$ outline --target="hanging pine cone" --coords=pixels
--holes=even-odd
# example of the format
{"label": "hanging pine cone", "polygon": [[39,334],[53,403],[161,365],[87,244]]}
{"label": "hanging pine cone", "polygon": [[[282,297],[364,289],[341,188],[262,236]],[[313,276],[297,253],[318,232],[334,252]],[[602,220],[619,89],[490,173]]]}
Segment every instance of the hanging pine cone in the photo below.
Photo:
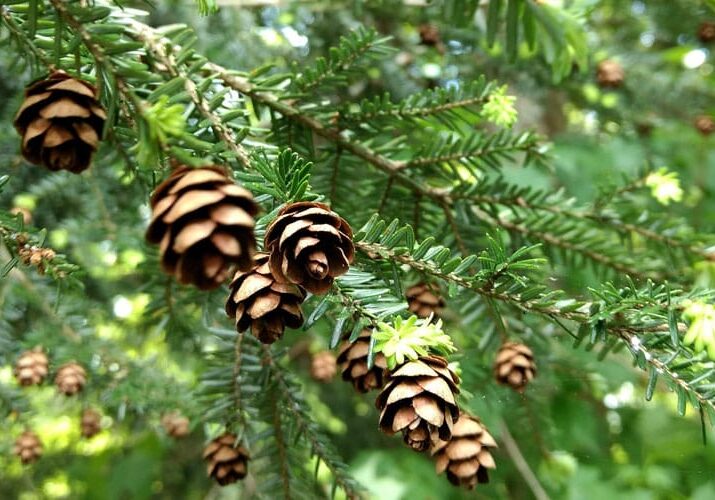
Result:
{"label": "hanging pine cone", "polygon": [[85,81],[73,78],[63,71],[55,71],[47,78],[30,84],[25,91],[25,99],[15,117],[14,126],[22,138],[22,156],[31,163],[43,165],[52,171],[63,170],[78,173],[88,168],[93,154],[97,149],[103,130],[106,114],[97,100],[97,92],[94,86]]}
{"label": "hanging pine cone", "polygon": [[623,84],[625,76],[623,67],[617,62],[613,60],[604,60],[599,63],[597,67],[597,80],[600,87],[607,88],[618,88]]}
{"label": "hanging pine cone", "polygon": [[336,277],[346,273],[354,257],[354,247],[352,241],[352,230],[348,223],[324,204],[315,202],[298,202],[285,206],[267,230],[265,238],[265,248],[270,251],[270,263],[273,273],[279,281],[293,283],[301,286],[313,294],[320,295],[327,293]]}
{"label": "hanging pine cone", "polygon": [[438,317],[446,304],[440,295],[438,287],[432,284],[419,283],[407,289],[405,293],[409,306],[409,310],[421,318],[426,318],[433,315]]}
{"label": "hanging pine cone", "polygon": [[230,285],[230,292],[225,309],[229,317],[235,318],[237,331],[242,332],[251,327],[252,332],[262,343],[271,344],[282,336],[286,327],[293,328],[299,328],[303,322],[303,317],[300,305],[305,298],[305,294],[300,287],[286,283],[279,283],[271,272],[268,254],[260,253],[255,256],[255,265],[253,269],[247,272],[237,272]]}
{"label": "hanging pine cone", "polygon": [[183,284],[192,284],[203,290],[214,289],[222,284],[231,271],[231,265],[236,264],[240,270],[251,269],[255,243],[253,230],[255,222],[253,216],[259,211],[250,192],[234,183],[228,178],[224,170],[216,166],[193,168],[184,166],[174,170],[166,180],[158,186],[151,198],[152,218],[146,236],[149,242],[160,245],[162,269]]}
{"label": "hanging pine cone", "polygon": [[477,483],[489,483],[488,469],[494,469],[496,466],[490,450],[497,447],[496,442],[483,425],[479,419],[462,413],[452,429],[452,438],[448,441],[439,440],[431,449],[431,454],[435,459],[436,473],[440,474],[446,471],[448,480],[454,485],[473,489]]}
{"label": "hanging pine cone", "polygon": [[328,351],[323,351],[315,354],[312,358],[310,372],[312,378],[318,382],[327,383],[331,381],[335,376],[337,372],[337,366],[336,359],[332,352]]}
{"label": "hanging pine cone", "polygon": [[91,438],[98,434],[101,430],[101,414],[95,410],[87,408],[82,412],[80,424],[81,435],[86,438]]}
{"label": "hanging pine cone", "polygon": [[375,356],[372,368],[368,369],[368,355],[371,333],[369,329],[364,329],[356,340],[352,343],[345,341],[341,346],[337,360],[341,367],[342,379],[345,381],[351,382],[356,390],[361,393],[365,393],[371,390],[382,388],[385,379],[387,375],[387,363],[383,353],[379,353]]}
{"label": "hanging pine cone", "polygon": [[14,373],[18,382],[21,386],[40,385],[48,374],[48,366],[49,362],[47,357],[40,347],[35,348],[35,349],[22,353],[16,361]]}
{"label": "hanging pine cone", "polygon": [[15,442],[14,446],[13,453],[20,458],[21,462],[26,465],[36,462],[43,455],[43,448],[38,436],[34,432],[27,430],[20,435]]}
{"label": "hanging pine cone", "polygon": [[68,396],[74,395],[81,391],[86,383],[86,371],[82,366],[74,362],[70,362],[61,366],[58,370],[55,377],[55,384],[60,392]]}
{"label": "hanging pine cone", "polygon": [[441,44],[441,38],[439,28],[433,24],[426,23],[419,26],[418,30],[420,38],[420,42],[422,45],[434,47]]}
{"label": "hanging pine cone", "polygon": [[206,473],[222,486],[237,482],[245,477],[247,473],[247,463],[250,458],[247,451],[241,446],[236,446],[236,436],[230,433],[226,433],[213,440],[204,449],[203,456],[208,464]]}
{"label": "hanging pine cone", "polygon": [[168,435],[174,438],[182,438],[188,435],[190,431],[189,424],[190,424],[189,419],[177,412],[172,412],[163,416],[161,423]]}
{"label": "hanging pine cone", "polygon": [[703,21],[700,25],[698,29],[697,35],[699,40],[703,43],[709,43],[715,40],[715,22],[709,21]]}
{"label": "hanging pine cone", "polygon": [[529,347],[523,344],[512,342],[505,342],[500,348],[497,354],[494,365],[494,375],[498,383],[512,387],[516,391],[523,392],[526,386],[536,376],[536,368],[532,351]]}
{"label": "hanging pine cone", "polygon": [[715,120],[711,116],[707,115],[699,115],[695,120],[695,127],[702,135],[707,136],[711,135],[715,130]]}
{"label": "hanging pine cone", "polygon": [[451,439],[453,424],[458,418],[459,412],[454,396],[458,391],[459,378],[448,366],[447,360],[440,356],[429,355],[414,361],[408,361],[396,369],[391,375],[385,387],[376,400],[376,406],[381,412],[379,422],[380,429],[387,434],[402,432],[405,443],[417,451],[426,451],[438,438],[446,441]]}

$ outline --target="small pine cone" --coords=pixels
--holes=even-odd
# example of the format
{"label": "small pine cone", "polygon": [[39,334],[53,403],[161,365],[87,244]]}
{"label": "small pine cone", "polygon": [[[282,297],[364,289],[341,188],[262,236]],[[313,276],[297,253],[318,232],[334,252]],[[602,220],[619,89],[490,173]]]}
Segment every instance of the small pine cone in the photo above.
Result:
{"label": "small pine cone", "polygon": [[715,120],[711,116],[707,115],[701,115],[696,118],[694,123],[696,128],[702,135],[707,136],[711,135],[715,130]]}
{"label": "small pine cone", "polygon": [[85,81],[73,78],[63,71],[55,71],[45,79],[30,84],[25,91],[25,99],[15,117],[14,126],[22,138],[22,156],[31,163],[43,165],[52,171],[65,170],[75,173],[81,172],[88,168],[93,154],[97,149],[103,130],[106,114],[97,100],[97,91],[94,86]]}
{"label": "small pine cone", "polygon": [[40,385],[48,374],[48,368],[49,362],[46,354],[39,347],[32,350],[23,352],[16,361],[14,373],[18,382],[21,386]]}
{"label": "small pine cone", "polygon": [[352,230],[346,221],[324,204],[315,202],[297,202],[285,206],[267,230],[265,238],[265,248],[270,251],[270,263],[273,273],[279,281],[294,283],[317,295],[323,295],[330,289],[335,277],[345,274],[354,258],[354,247],[352,241]]}
{"label": "small pine cone", "polygon": [[623,67],[617,62],[613,60],[604,60],[599,63],[597,67],[597,80],[600,87],[607,88],[618,88],[624,83],[625,73]]}
{"label": "small pine cone", "polygon": [[312,358],[310,372],[312,378],[318,382],[327,383],[331,381],[335,376],[337,372],[337,366],[336,359],[332,352],[328,351],[323,351],[315,354]]}
{"label": "small pine cone", "polygon": [[709,43],[715,40],[715,22],[709,21],[703,21],[700,25],[698,29],[697,35],[699,40],[703,43]]}
{"label": "small pine cone", "polygon": [[431,454],[435,459],[436,473],[440,474],[446,471],[448,480],[455,486],[462,486],[471,490],[479,483],[489,483],[488,469],[494,469],[496,466],[490,450],[497,447],[496,442],[483,425],[479,419],[462,413],[453,428],[452,437],[448,442],[440,440],[431,448]]}
{"label": "small pine cone", "polygon": [[13,453],[20,458],[21,462],[26,465],[36,462],[43,455],[43,446],[37,435],[33,432],[28,430],[22,433],[15,442],[14,446]]}
{"label": "small pine cone", "polygon": [[439,29],[436,25],[430,24],[423,24],[419,26],[418,30],[420,38],[420,42],[422,45],[429,46],[433,47],[441,44],[441,38]]}
{"label": "small pine cone", "polygon": [[236,436],[230,433],[226,433],[211,441],[204,449],[203,456],[207,463],[207,474],[222,486],[237,482],[246,476],[249,457],[248,452],[241,446],[236,446]]}
{"label": "small pine cone", "polygon": [[81,391],[86,383],[86,371],[82,366],[74,362],[70,362],[61,366],[58,370],[55,377],[55,384],[60,392],[68,396],[74,395]]}
{"label": "small pine cone", "polygon": [[300,306],[306,295],[300,287],[290,284],[277,282],[271,271],[268,254],[260,253],[255,256],[255,265],[253,269],[247,272],[237,272],[230,285],[230,292],[225,309],[228,316],[235,319],[237,331],[242,332],[251,327],[252,332],[262,343],[270,344],[281,338],[286,327],[293,328],[299,328],[303,322],[303,314]]}
{"label": "small pine cone", "polygon": [[383,388],[382,387],[387,376],[387,364],[384,355],[380,352],[375,356],[372,368],[368,369],[368,355],[371,333],[369,329],[364,329],[356,340],[352,343],[345,341],[341,346],[337,360],[341,367],[342,380],[351,382],[356,390],[361,393],[365,393],[371,390]]}
{"label": "small pine cone", "polygon": [[101,414],[95,410],[87,408],[82,412],[80,424],[81,435],[86,438],[91,438],[98,434],[101,430]]}
{"label": "small pine cone", "polygon": [[523,392],[526,386],[536,376],[536,367],[534,361],[532,350],[527,346],[523,344],[512,342],[505,342],[500,348],[497,354],[494,365],[494,375],[498,383],[509,386],[519,392]]}
{"label": "small pine cone", "polygon": [[453,424],[458,418],[459,412],[454,396],[458,391],[459,377],[449,368],[446,358],[430,355],[414,361],[408,361],[396,369],[391,375],[385,387],[376,399],[376,406],[381,412],[379,422],[380,429],[387,434],[402,432],[405,443],[417,451],[426,451],[438,438],[446,441],[451,439]]}
{"label": "small pine cone", "polygon": [[445,302],[440,295],[439,289],[435,285],[422,283],[419,283],[407,289],[405,293],[409,306],[409,310],[421,318],[428,318],[430,315],[439,316],[445,306]]}
{"label": "small pine cone", "polygon": [[167,273],[175,276],[181,284],[192,284],[203,290],[215,289],[230,275],[232,265],[236,264],[240,270],[250,269],[253,263],[252,257],[255,250],[254,217],[258,210],[251,193],[229,179],[224,170],[216,166],[193,168],[182,166],[173,171],[167,179],[158,186],[151,198],[152,218],[146,234],[147,240],[160,246],[162,268]]}
{"label": "small pine cone", "polygon": [[187,436],[190,431],[190,424],[189,419],[177,412],[172,412],[163,416],[161,423],[168,435],[174,438],[182,438]]}

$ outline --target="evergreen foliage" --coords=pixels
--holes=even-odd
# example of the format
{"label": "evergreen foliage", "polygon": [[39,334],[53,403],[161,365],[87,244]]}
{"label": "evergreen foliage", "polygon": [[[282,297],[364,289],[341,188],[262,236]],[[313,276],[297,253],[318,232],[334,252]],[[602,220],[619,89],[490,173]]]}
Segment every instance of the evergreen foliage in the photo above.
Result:
{"label": "evergreen foliage", "polygon": [[[711,112],[715,88],[707,72],[682,74],[681,59],[696,46],[675,44],[680,33],[714,12],[682,0],[666,6],[634,2],[629,10],[615,1],[554,3],[532,0],[367,1],[236,8],[214,1],[145,3],[104,0],[0,0],[0,143],[0,365],[10,367],[21,353],[40,344],[50,355],[52,370],[74,359],[88,370],[88,383],[78,402],[56,400],[51,386],[22,391],[6,371],[0,371],[0,470],[7,469],[9,480],[0,485],[0,498],[23,491],[21,474],[10,465],[12,441],[27,426],[51,426],[48,414],[79,414],[79,407],[95,406],[111,417],[113,446],[149,450],[166,495],[204,496],[200,457],[201,442],[229,430],[250,451],[249,477],[240,488],[246,498],[358,498],[376,487],[354,477],[356,446],[389,447],[377,434],[377,413],[339,392],[353,391],[348,383],[328,394],[306,379],[305,353],[356,339],[364,329],[411,322],[404,291],[418,280],[434,283],[443,290],[448,309],[437,329],[451,336],[463,382],[459,406],[480,418],[501,444],[490,493],[500,498],[573,494],[572,479],[558,452],[564,434],[581,432],[571,393],[607,415],[596,423],[590,416],[568,457],[595,450],[614,460],[599,471],[605,476],[627,453],[611,434],[607,445],[598,443],[598,434],[618,417],[600,401],[628,378],[655,408],[666,408],[670,391],[677,414],[697,417],[705,437],[715,416],[715,346],[686,337],[693,324],[713,334],[691,306],[715,300],[711,140],[691,130],[689,115]],[[191,166],[224,165],[261,207],[254,229],[258,243],[282,206],[298,201],[326,202],[355,228],[356,261],[324,297],[310,296],[304,304],[305,325],[270,347],[234,330],[223,312],[226,288],[205,292],[181,286],[160,272],[158,249],[144,242],[150,192],[167,176],[174,162]],[[95,84],[107,116],[103,141],[90,170],[81,175],[48,172],[23,162],[11,125],[24,85],[57,68]],[[532,344],[541,377],[520,397],[490,382],[493,355],[506,338]],[[177,447],[184,472],[171,471],[171,445],[153,434],[162,415],[177,409],[191,420],[193,436]],[[592,83],[594,62],[617,50],[628,65],[625,89],[604,92]],[[666,163],[687,190],[682,204],[664,205],[651,193],[655,182],[673,182],[675,177],[650,177]],[[76,490],[95,498],[149,497],[149,492],[88,481]],[[438,25],[447,48],[420,48],[411,56],[417,33],[403,30],[429,21]],[[67,463],[57,442],[48,445],[36,472],[45,479]],[[641,33],[639,14],[662,30],[649,33],[666,55],[646,50],[624,32]],[[684,475],[654,494],[713,492]],[[545,109],[546,119],[575,124],[570,134],[536,123],[522,102]],[[291,23],[311,36],[283,54],[266,33],[290,40],[300,36]],[[714,465],[711,443],[694,459],[703,469]],[[51,248],[53,257],[30,263],[22,255]],[[634,132],[646,122],[660,126],[651,138]],[[24,204],[34,214],[32,223],[10,209]],[[605,154],[622,135],[622,157]],[[614,35],[609,16],[628,27]],[[347,438],[334,430],[349,423]],[[373,337],[367,363],[377,354]],[[630,483],[648,482],[634,472]],[[429,491],[447,491],[445,481]]]}

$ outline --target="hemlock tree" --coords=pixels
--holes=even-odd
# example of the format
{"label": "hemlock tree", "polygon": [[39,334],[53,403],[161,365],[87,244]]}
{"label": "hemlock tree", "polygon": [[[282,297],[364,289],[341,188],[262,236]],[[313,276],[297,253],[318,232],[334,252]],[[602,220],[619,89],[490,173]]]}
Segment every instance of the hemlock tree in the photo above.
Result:
{"label": "hemlock tree", "polygon": [[711,44],[715,42],[713,2],[664,2],[496,0],[285,2],[264,1],[128,2],[69,0],[0,1],[0,119],[2,274],[0,285],[0,465],[2,498],[251,498],[460,498],[467,495],[494,498],[708,498],[715,495],[715,455],[706,439],[715,413],[715,334],[712,170],[713,93]]}

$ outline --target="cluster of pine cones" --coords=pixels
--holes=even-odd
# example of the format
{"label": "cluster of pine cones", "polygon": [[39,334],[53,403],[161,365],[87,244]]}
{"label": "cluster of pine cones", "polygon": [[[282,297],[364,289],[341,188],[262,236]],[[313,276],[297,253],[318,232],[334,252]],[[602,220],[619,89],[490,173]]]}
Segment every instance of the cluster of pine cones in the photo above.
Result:
{"label": "cluster of pine cones", "polygon": [[[281,338],[286,328],[298,328],[303,324],[302,304],[308,294],[326,295],[337,277],[346,273],[355,256],[350,224],[324,204],[310,201],[286,204],[266,230],[262,253],[257,253],[253,226],[259,209],[251,193],[231,180],[227,171],[220,166],[178,167],[157,187],[150,200],[152,215],[145,237],[159,248],[162,269],[182,284],[191,284],[204,291],[220,287],[235,270],[225,308],[240,333],[249,329],[259,341],[269,344]],[[443,356],[429,355],[406,362],[389,372],[384,354],[378,353],[370,366],[368,359],[371,331],[365,328],[354,342],[343,341],[337,358],[327,351],[314,355],[311,365],[312,378],[325,383],[338,373],[360,393],[381,389],[376,401],[380,429],[389,434],[401,433],[406,444],[418,452],[429,451],[435,460],[437,473],[446,472],[451,483],[471,488],[488,480],[488,470],[495,467],[491,452],[497,443],[478,419],[460,411],[456,402],[460,380]],[[22,137],[22,154],[28,161],[43,165],[52,170],[66,170],[77,173],[88,168],[101,138],[106,114],[97,100],[97,91],[91,84],[58,71],[27,87],[25,100],[15,118],[15,126]],[[203,451],[210,476],[223,486],[246,477],[249,455],[235,434],[227,432],[212,440]],[[500,349],[493,368],[496,380],[521,392],[536,373],[531,350],[522,344],[506,342]],[[410,311],[422,318],[440,316],[445,305],[437,286],[420,282],[405,291]],[[15,375],[22,386],[40,384],[49,373],[47,356],[39,349],[24,353],[18,360]],[[86,371],[76,363],[69,363],[56,370],[55,382],[61,394],[76,395],[86,384]],[[43,449],[38,437],[28,430],[18,438],[14,451],[26,464],[40,457]],[[168,413],[161,422],[168,435],[179,438],[189,434],[189,420],[178,413]],[[81,415],[81,435],[88,438],[101,431],[101,413],[86,408]],[[623,81],[623,70],[616,64],[599,65],[599,83],[604,86],[618,87]],[[430,33],[425,30],[422,37],[428,41]]]}
{"label": "cluster of pine cones", "polygon": [[[42,384],[50,373],[48,356],[39,346],[31,350],[23,352],[16,361],[14,369],[14,375],[17,382],[21,387],[37,386]],[[87,382],[87,375],[85,369],[79,364],[73,361],[62,365],[56,370],[54,380],[58,392],[67,396],[73,396],[82,391]],[[13,451],[19,457],[23,464],[33,463],[41,457],[43,449],[42,444],[38,436],[27,428],[17,439]],[[80,420],[80,430],[83,437],[90,438],[101,431],[101,415],[93,409],[87,408],[82,413]]]}

